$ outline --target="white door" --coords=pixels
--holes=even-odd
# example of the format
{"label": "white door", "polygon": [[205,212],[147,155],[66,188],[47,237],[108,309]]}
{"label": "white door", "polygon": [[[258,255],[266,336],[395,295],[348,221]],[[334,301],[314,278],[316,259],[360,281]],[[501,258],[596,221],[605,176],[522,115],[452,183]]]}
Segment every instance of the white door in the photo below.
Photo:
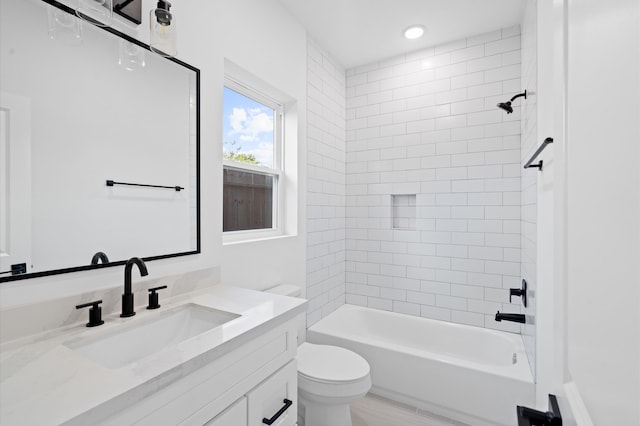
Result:
{"label": "white door", "polygon": [[[11,271],[11,265],[26,263],[27,273],[31,266],[31,123],[30,100],[24,97],[14,95],[4,92],[0,92],[0,272]],[[1,274],[0,279],[9,275]]]}
{"label": "white door", "polygon": [[546,410],[547,393],[557,394],[564,426],[640,425],[640,291],[640,175],[637,170],[640,159],[640,102],[640,43],[638,22],[640,3],[636,0],[614,0],[603,2],[596,0],[555,0],[551,2],[538,0],[538,131],[541,136],[554,136],[554,145],[544,156],[545,171],[538,173],[538,186],[544,189],[539,198],[538,236],[537,343],[537,409]]}

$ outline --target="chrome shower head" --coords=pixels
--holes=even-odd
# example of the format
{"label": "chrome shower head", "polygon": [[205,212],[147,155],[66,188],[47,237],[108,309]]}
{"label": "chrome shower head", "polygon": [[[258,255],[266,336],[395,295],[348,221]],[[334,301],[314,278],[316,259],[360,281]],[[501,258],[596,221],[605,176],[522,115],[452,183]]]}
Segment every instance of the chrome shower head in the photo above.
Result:
{"label": "chrome shower head", "polygon": [[509,100],[508,102],[504,103],[499,103],[498,102],[497,107],[504,110],[509,114],[513,112],[513,109]]}
{"label": "chrome shower head", "polygon": [[511,105],[514,100],[519,97],[524,97],[526,100],[527,94],[526,90],[522,93],[518,94],[514,96],[508,101],[504,103],[498,103],[497,106],[499,108],[506,111],[507,113],[508,114],[513,113],[513,109]]}

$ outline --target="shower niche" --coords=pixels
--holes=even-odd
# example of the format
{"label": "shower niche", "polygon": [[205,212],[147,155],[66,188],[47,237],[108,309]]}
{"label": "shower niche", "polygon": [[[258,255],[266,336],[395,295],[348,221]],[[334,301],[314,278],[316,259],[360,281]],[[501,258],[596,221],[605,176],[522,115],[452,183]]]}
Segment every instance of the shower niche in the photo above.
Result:
{"label": "shower niche", "polygon": [[392,229],[412,230],[416,230],[416,194],[395,194],[391,195],[391,199],[392,213],[391,211],[392,225]]}

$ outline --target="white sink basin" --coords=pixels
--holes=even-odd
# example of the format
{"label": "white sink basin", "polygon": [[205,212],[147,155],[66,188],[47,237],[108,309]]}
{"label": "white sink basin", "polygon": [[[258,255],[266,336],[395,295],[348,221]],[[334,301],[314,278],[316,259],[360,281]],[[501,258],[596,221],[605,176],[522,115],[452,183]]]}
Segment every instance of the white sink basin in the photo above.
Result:
{"label": "white sink basin", "polygon": [[99,336],[86,338],[65,343],[67,347],[110,368],[118,368],[139,360],[162,350],[220,326],[240,316],[236,314],[192,304],[187,304],[145,319],[131,318],[132,323],[120,326]]}

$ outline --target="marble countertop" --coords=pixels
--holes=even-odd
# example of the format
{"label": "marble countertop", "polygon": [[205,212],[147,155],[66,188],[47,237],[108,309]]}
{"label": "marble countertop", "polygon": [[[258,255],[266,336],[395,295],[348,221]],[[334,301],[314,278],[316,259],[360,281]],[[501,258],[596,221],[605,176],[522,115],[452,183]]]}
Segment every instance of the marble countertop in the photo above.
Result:
{"label": "marble countertop", "polygon": [[[269,329],[294,318],[305,310],[306,300],[234,287],[217,285],[209,288],[163,300],[161,309],[150,311],[138,306],[135,317],[121,318],[116,314],[104,316],[105,324],[91,329],[78,324],[4,343],[0,347],[0,422],[3,426],[33,424],[42,425],[62,424],[81,415],[88,410],[106,404],[114,404],[113,410],[124,408],[116,406],[126,400],[128,404],[134,403],[155,391],[185,376],[238,347]],[[148,321],[168,310],[186,304],[195,304],[241,315],[227,323],[120,368],[109,368],[69,348],[66,343],[83,339],[94,339],[100,335],[113,333],[118,328],[126,328],[138,321]]]}

